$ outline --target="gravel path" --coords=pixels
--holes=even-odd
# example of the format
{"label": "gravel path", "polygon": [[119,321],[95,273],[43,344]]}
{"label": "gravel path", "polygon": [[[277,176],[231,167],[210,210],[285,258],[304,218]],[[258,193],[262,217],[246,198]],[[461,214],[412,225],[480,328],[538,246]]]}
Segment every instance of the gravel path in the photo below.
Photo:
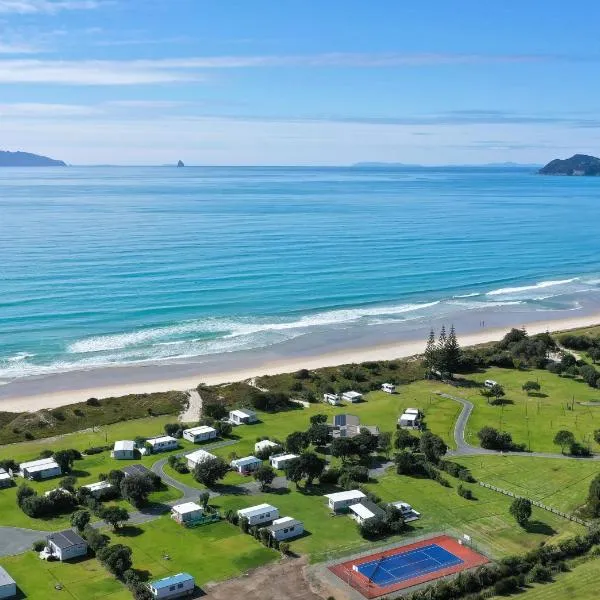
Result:
{"label": "gravel path", "polygon": [[0,527],[0,556],[9,556],[22,553],[31,549],[34,542],[40,540],[44,539],[49,532],[33,530],[23,528],[9,527]]}
{"label": "gravel path", "polygon": [[194,423],[200,420],[202,412],[202,398],[196,389],[186,391],[189,399],[188,407],[179,417],[179,421],[185,423]]}

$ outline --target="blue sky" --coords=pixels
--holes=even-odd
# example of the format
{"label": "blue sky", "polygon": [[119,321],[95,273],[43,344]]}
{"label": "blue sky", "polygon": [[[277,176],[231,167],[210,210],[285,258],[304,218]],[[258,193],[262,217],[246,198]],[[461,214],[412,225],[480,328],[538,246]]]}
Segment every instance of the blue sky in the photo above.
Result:
{"label": "blue sky", "polygon": [[487,2],[467,0],[430,0],[424,3],[385,0],[0,0],[0,148],[45,153],[74,163],[161,164],[181,159],[191,164],[347,164],[359,161],[388,161],[431,164],[503,162],[540,162],[578,152],[600,154],[600,34],[600,2],[582,0],[571,7],[555,0]]}

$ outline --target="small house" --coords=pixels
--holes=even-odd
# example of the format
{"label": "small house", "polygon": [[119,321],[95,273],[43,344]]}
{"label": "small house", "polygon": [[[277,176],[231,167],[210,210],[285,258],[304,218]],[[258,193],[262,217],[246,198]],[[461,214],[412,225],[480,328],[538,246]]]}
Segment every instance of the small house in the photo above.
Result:
{"label": "small house", "polygon": [[257,442],[256,441],[254,448],[255,452],[260,452],[266,450],[270,448],[277,448],[281,445],[276,443],[270,440],[262,440]]}
{"label": "small house", "polygon": [[392,384],[388,383],[383,383],[381,387],[382,391],[390,394],[394,394],[396,391],[396,386]]}
{"label": "small house", "polygon": [[229,420],[232,424],[237,425],[255,423],[258,419],[255,411],[248,409],[237,409],[229,412]]}
{"label": "small house", "polygon": [[0,489],[2,488],[6,488],[12,486],[13,482],[11,475],[4,470],[5,469],[0,468]]}
{"label": "small house", "polygon": [[146,442],[151,448],[152,453],[156,453],[170,451],[178,448],[179,444],[177,439],[170,436],[160,436],[153,438],[147,439]]}
{"label": "small house", "polygon": [[75,558],[87,555],[88,549],[88,544],[83,538],[73,531],[69,529],[61,532],[53,533],[47,536],[47,544],[46,553],[56,558],[61,561],[66,561]]}
{"label": "small house", "polygon": [[173,506],[171,510],[171,518],[177,522],[184,525],[188,525],[196,523],[202,520],[203,516],[203,508],[195,502],[189,502]]}
{"label": "small house", "polygon": [[135,442],[131,440],[121,440],[115,442],[113,450],[111,453],[111,457],[118,460],[130,460],[135,458]]}
{"label": "small house", "polygon": [[134,465],[129,465],[120,469],[124,473],[125,477],[136,475],[134,476],[148,476],[153,473],[146,467],[140,464],[132,464]]}
{"label": "small house", "polygon": [[357,403],[362,401],[363,396],[361,393],[354,391],[347,391],[342,394],[342,399],[345,401],[352,403]]}
{"label": "small house", "polygon": [[289,454],[282,454],[274,455],[270,457],[270,462],[271,466],[275,469],[284,470],[290,462],[298,457],[298,455],[287,453]]}
{"label": "small house", "polygon": [[489,389],[493,388],[495,386],[499,384],[494,380],[488,379],[486,379],[484,383],[484,386]]}
{"label": "small house", "polygon": [[364,499],[359,503],[353,504],[348,507],[349,512],[354,520],[355,519],[360,525],[373,518],[383,518],[385,515],[385,511],[369,500]]}
{"label": "small house", "polygon": [[337,394],[325,393],[323,396],[323,402],[329,404],[333,406],[337,406],[342,404],[340,398]]}
{"label": "small house", "polygon": [[361,490],[349,490],[325,495],[328,500],[328,507],[334,512],[346,511],[350,506],[361,502],[366,496]]}
{"label": "small house", "polygon": [[398,426],[401,428],[407,428],[418,429],[420,425],[420,419],[419,415],[404,413],[398,418]]}
{"label": "small house", "polygon": [[17,587],[15,581],[1,565],[0,567],[0,599],[9,598],[16,596],[17,592]]}
{"label": "small house", "polygon": [[243,457],[244,458],[235,459],[231,461],[230,466],[241,474],[245,475],[253,472],[257,470],[262,464],[262,460],[253,456]]}
{"label": "small house", "polygon": [[416,520],[420,518],[421,514],[413,509],[411,505],[405,502],[401,501],[391,502],[390,505],[395,507],[400,511],[405,522],[410,522]]}
{"label": "small house", "polygon": [[46,458],[20,464],[19,468],[21,475],[25,478],[32,480],[43,480],[58,476],[62,474],[61,468],[53,458]]}
{"label": "small house", "polygon": [[187,573],[181,573],[167,577],[154,581],[148,583],[148,588],[154,598],[167,600],[193,594],[195,587],[195,580],[193,576]]}
{"label": "small house", "polygon": [[185,456],[187,463],[189,469],[192,470],[199,464],[204,461],[217,458],[215,455],[201,449],[199,449]]}
{"label": "small house", "polygon": [[267,527],[273,538],[280,541],[300,536],[304,531],[303,523],[291,517],[285,517],[274,520],[272,524]]}
{"label": "small house", "polygon": [[207,426],[200,426],[192,428],[183,430],[183,438],[188,441],[194,443],[204,442],[213,439],[217,438],[217,431],[215,428]]}
{"label": "small house", "polygon": [[243,509],[238,510],[237,514],[240,519],[244,518],[248,519],[249,526],[252,526],[274,521],[279,518],[279,513],[278,509],[271,505],[267,504],[258,505]]}
{"label": "small house", "polygon": [[100,481],[100,482],[89,484],[83,485],[82,488],[88,490],[92,495],[97,497],[102,495],[105,491],[113,488],[113,486],[110,482],[106,481]]}

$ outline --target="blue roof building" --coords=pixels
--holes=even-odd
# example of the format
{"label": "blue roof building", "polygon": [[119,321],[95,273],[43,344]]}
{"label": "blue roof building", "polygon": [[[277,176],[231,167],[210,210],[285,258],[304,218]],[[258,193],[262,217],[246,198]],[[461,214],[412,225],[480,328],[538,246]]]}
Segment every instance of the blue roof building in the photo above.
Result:
{"label": "blue roof building", "polygon": [[195,581],[193,576],[187,573],[181,573],[151,582],[147,585],[154,598],[161,599],[167,599],[176,598],[193,594],[195,587]]}

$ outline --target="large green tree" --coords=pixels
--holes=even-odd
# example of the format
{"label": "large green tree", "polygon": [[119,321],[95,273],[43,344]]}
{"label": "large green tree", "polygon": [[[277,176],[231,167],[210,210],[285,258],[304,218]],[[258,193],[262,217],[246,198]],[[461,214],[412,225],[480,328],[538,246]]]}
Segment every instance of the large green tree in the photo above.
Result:
{"label": "large green tree", "polygon": [[430,462],[437,463],[443,455],[445,455],[448,449],[442,438],[429,431],[425,431],[421,437],[419,445],[420,450]]}
{"label": "large green tree", "polygon": [[193,476],[195,480],[208,487],[212,487],[216,482],[224,477],[229,470],[229,467],[225,461],[220,457],[213,458],[208,458],[198,463],[193,471]]}
{"label": "large green tree", "polygon": [[259,482],[261,491],[264,491],[272,482],[275,478],[275,472],[271,466],[263,464],[253,473],[253,476],[256,481]]}
{"label": "large green tree", "polygon": [[559,430],[554,437],[553,443],[561,447],[561,451],[564,455],[565,448],[570,448],[573,443],[575,442],[575,438],[573,433],[567,430]]}
{"label": "large green tree", "polygon": [[511,504],[509,511],[512,516],[514,517],[518,524],[524,527],[528,522],[531,516],[532,512],[532,506],[531,501],[525,498],[516,498]]}

